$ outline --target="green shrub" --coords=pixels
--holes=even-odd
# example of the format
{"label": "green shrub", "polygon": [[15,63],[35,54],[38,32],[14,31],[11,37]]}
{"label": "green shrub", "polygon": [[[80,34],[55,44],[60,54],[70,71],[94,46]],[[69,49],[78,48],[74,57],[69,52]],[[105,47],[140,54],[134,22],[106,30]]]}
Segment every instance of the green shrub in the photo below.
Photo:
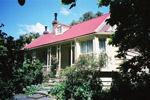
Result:
{"label": "green shrub", "polygon": [[102,91],[102,85],[101,80],[99,74],[99,72],[98,71],[88,70],[77,70],[79,71],[75,71],[69,74],[68,75],[66,81],[66,88],[68,92],[68,94],[69,92],[71,96],[77,100],[79,99],[82,100],[86,100],[90,98],[92,99],[93,98],[98,98],[100,94]]}
{"label": "green shrub", "polygon": [[22,90],[24,91],[26,95],[32,95],[37,91],[41,89],[41,85],[33,85],[29,86],[25,86],[27,87]]}
{"label": "green shrub", "polygon": [[113,80],[112,84],[113,83],[110,90],[110,95],[113,100],[149,100],[150,98],[149,94],[150,92],[150,74],[144,73],[141,74],[136,81],[131,79],[129,76],[125,76],[124,74],[120,73],[115,73],[113,76]]}
{"label": "green shrub", "polygon": [[[33,83],[37,83],[41,81],[43,79],[39,76],[43,75],[41,73],[41,63],[36,60],[35,62],[27,61],[27,60],[24,61],[24,53],[26,53],[21,49],[24,47],[23,44],[26,44],[23,40],[22,38],[15,40],[14,39],[12,36],[8,36],[7,33],[3,32],[1,28],[5,25],[1,24],[0,27],[0,98],[1,100],[5,100],[10,99],[13,95],[14,94],[22,92],[22,89],[27,85]],[[31,55],[30,56],[31,58]]]}
{"label": "green shrub", "polygon": [[14,90],[13,83],[11,80],[7,81],[5,81],[1,80],[1,77],[0,80],[0,100],[8,100],[6,99],[10,100],[7,98],[11,98],[9,97],[13,96],[14,91],[12,90]]}
{"label": "green shrub", "polygon": [[108,60],[108,55],[107,57],[106,53],[102,53],[98,55],[98,58],[97,55],[93,54],[86,54],[80,55],[80,58],[79,56],[77,63],[76,61],[75,65],[79,70],[99,70],[100,72],[101,68],[105,67]]}
{"label": "green shrub", "polygon": [[13,36],[8,36],[7,33],[3,32],[1,29],[2,26],[0,26],[0,98],[1,100],[5,100],[11,98],[11,97],[15,92],[15,88],[16,90],[15,85],[16,83],[13,81],[15,80],[14,76],[15,72],[14,74],[15,69],[16,69],[21,66],[22,66],[23,58],[24,58],[23,54],[24,55],[22,50],[20,50],[21,48],[19,44],[21,44],[21,42],[19,42],[12,37]]}
{"label": "green shrub", "polygon": [[56,99],[65,100],[71,99],[76,100],[102,100],[105,96],[106,98],[106,91],[105,93],[102,89],[102,83],[100,77],[100,69],[105,66],[107,57],[104,57],[107,55],[103,54],[105,55],[101,55],[97,58],[93,55],[84,55],[80,56],[79,60],[77,61],[73,67],[68,67],[65,69],[63,71],[61,75],[64,75],[65,77],[64,82],[59,84],[60,85],[55,86],[50,92],[52,94],[56,96],[58,98]]}
{"label": "green shrub", "polygon": [[67,67],[61,71],[60,75],[62,78],[66,76],[69,76],[67,75],[75,71],[76,69],[76,67],[74,66],[69,67],[71,66]]}
{"label": "green shrub", "polygon": [[42,83],[43,77],[42,68],[43,64],[40,63],[39,60],[36,59],[32,61],[28,59],[27,59],[23,62],[23,66],[16,70],[14,77],[15,77],[14,82],[16,84],[14,84],[16,88],[15,91],[17,92],[21,92],[23,89],[24,88],[27,86],[30,86],[32,84],[37,84]]}
{"label": "green shrub", "polygon": [[48,83],[48,82],[50,78],[50,74],[45,74],[47,75],[43,75],[43,83]]}
{"label": "green shrub", "polygon": [[51,95],[55,95],[57,99],[62,100],[66,100],[65,92],[66,84],[64,83],[60,83],[58,84],[52,88],[51,88],[49,92]]}

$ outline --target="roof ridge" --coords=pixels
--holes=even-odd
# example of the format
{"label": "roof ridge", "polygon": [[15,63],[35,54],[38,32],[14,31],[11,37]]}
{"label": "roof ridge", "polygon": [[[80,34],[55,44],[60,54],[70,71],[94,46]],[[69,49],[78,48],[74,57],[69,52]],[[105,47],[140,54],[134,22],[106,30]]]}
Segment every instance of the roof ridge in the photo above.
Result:
{"label": "roof ridge", "polygon": [[81,22],[74,25],[70,26],[71,27],[84,23],[98,18],[104,16],[108,14],[111,14],[109,13],[104,13],[106,14],[102,14],[101,16],[98,16],[94,18]]}
{"label": "roof ridge", "polygon": [[[111,13],[104,13],[106,14],[102,14],[101,16],[98,16],[94,18],[81,22],[74,25],[68,25],[60,23],[61,25],[65,25],[69,27],[71,27],[69,29],[73,27],[77,25],[82,24],[89,21],[93,20],[106,15]],[[52,31],[47,34],[49,34],[54,33]],[[68,30],[67,29],[67,31],[68,31]],[[65,33],[65,32],[64,31],[64,33]],[[42,36],[42,35],[41,34],[41,36]]]}

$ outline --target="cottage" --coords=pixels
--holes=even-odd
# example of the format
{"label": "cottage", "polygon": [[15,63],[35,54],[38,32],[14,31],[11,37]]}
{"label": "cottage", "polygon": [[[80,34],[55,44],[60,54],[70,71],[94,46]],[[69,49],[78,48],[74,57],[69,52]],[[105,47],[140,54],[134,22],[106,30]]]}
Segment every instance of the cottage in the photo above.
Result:
{"label": "cottage", "polygon": [[105,52],[108,56],[109,60],[107,66],[101,70],[108,73],[113,71],[117,71],[117,68],[120,62],[121,61],[114,57],[116,54],[117,48],[110,45],[108,45],[109,38],[113,33],[116,27],[112,27],[106,24],[105,20],[109,18],[110,14],[108,13],[96,18],[71,26],[66,25],[62,24],[57,21],[57,14],[55,14],[55,18],[53,22],[52,23],[53,28],[52,32],[48,32],[46,27],[45,26],[45,30],[41,36],[33,41],[24,48],[28,49],[33,52],[33,56],[37,57],[38,58],[44,63],[47,70],[49,70],[49,69],[51,65],[51,56],[54,55],[57,57],[59,63],[58,68],[58,72],[67,66],[69,66],[73,65],[80,55],[93,53],[98,55],[102,52]]}

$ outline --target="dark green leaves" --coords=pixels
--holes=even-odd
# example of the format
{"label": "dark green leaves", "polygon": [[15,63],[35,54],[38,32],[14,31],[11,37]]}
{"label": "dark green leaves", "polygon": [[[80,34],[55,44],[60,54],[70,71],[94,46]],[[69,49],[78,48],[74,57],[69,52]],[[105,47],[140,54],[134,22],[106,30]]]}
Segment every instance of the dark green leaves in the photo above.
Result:
{"label": "dark green leaves", "polygon": [[[148,91],[150,91],[150,88],[148,84],[150,83],[149,77],[150,77],[150,48],[150,29],[150,25],[149,21],[150,15],[150,4],[149,0],[110,0],[110,4],[109,2],[110,7],[110,11],[111,15],[110,14],[110,19],[108,19],[108,23],[112,26],[116,25],[117,26],[115,34],[112,37],[112,44],[118,47],[119,47],[118,53],[117,57],[127,59],[120,66],[120,72],[119,79],[118,79],[114,77],[114,81],[112,86],[112,90],[113,94],[115,100],[149,100],[149,96]],[[109,1],[109,0],[101,0],[101,4],[106,6],[104,1]]]}
{"label": "dark green leaves", "polygon": [[67,5],[75,2],[75,0],[61,0],[62,3]]}
{"label": "dark green leaves", "polygon": [[104,6],[108,6],[111,0],[97,0],[99,1],[98,4],[99,2],[99,7]]}
{"label": "dark green leaves", "polygon": [[76,6],[76,0],[61,0],[62,3],[66,5],[70,5],[70,8],[68,9],[70,9]]}
{"label": "dark green leaves", "polygon": [[18,0],[19,5],[22,6],[25,4],[25,0]]}

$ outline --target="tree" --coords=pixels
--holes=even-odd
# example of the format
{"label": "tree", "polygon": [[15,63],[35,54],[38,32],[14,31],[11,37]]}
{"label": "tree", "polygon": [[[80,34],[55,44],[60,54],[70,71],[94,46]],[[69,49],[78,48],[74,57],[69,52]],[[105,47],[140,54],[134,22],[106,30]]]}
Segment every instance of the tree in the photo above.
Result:
{"label": "tree", "polygon": [[74,25],[79,23],[79,21],[73,20],[70,25]]}
{"label": "tree", "polygon": [[103,13],[99,11],[96,13],[96,17],[99,16],[101,16]]}
{"label": "tree", "polygon": [[[114,86],[112,86],[113,91],[114,91],[119,94],[119,95],[114,98],[116,98],[126,100],[132,100],[134,99],[139,100],[143,100],[141,99],[147,100],[150,98],[148,94],[150,92],[150,88],[148,84],[150,83],[149,77],[150,78],[149,72],[150,66],[150,45],[149,47],[150,39],[150,25],[149,21],[150,13],[146,13],[150,11],[150,2],[147,0],[142,1],[140,0],[114,0],[116,1],[110,0],[101,0],[100,6],[101,5],[106,5],[104,6],[110,5],[110,14],[111,12],[110,18],[107,22],[112,26],[116,25],[117,27],[115,34],[112,37],[112,45],[119,47],[118,54],[117,56],[120,58],[125,58],[127,57],[129,52],[137,53],[132,57],[133,58],[126,60],[122,65],[121,63],[120,75],[120,79],[122,80],[115,79],[117,80],[114,80]],[[115,88],[114,87],[118,86],[119,87]],[[123,84],[120,83],[124,83],[124,87]],[[116,82],[116,81],[118,81],[120,82]]]}
{"label": "tree", "polygon": [[[0,90],[1,99],[6,99],[6,97],[8,97],[12,96],[13,93],[15,88],[13,85],[14,83],[13,78],[14,80],[14,70],[18,68],[18,67],[22,65],[23,60],[24,56],[23,58],[23,53],[20,49],[20,45],[18,45],[17,40],[16,42],[12,36],[7,36],[7,34],[1,30],[0,31],[0,84],[1,92]],[[5,25],[1,25],[1,26],[0,28],[1,28]]]}
{"label": "tree", "polygon": [[87,12],[83,14],[81,18],[80,16],[80,20],[81,22],[86,21],[95,17],[96,16],[92,13],[94,12]]}
{"label": "tree", "polygon": [[25,0],[18,0],[18,2],[22,7],[25,3]]}
{"label": "tree", "polygon": [[78,19],[80,20],[76,21],[74,19],[71,23],[71,25],[73,25],[86,21],[91,19],[102,15],[103,14],[99,11],[95,13],[94,13],[90,11],[85,13]]}
{"label": "tree", "polygon": [[3,32],[1,28],[5,26],[2,24],[1,23],[0,30],[0,99],[5,100],[11,97],[15,93],[22,92],[23,88],[27,86],[25,85],[31,85],[32,83],[36,84],[41,82],[42,80],[42,64],[38,61],[37,60],[30,62],[32,61],[26,60],[24,62],[24,51],[20,49],[24,46],[23,45],[25,42],[20,39],[14,40],[15,39],[11,36],[8,36],[7,33]]}
{"label": "tree", "polygon": [[32,32],[21,35],[19,39],[18,40],[18,41],[22,41],[23,44],[21,45],[23,46],[30,43],[31,41],[39,37],[40,36],[39,33],[30,33]]}

